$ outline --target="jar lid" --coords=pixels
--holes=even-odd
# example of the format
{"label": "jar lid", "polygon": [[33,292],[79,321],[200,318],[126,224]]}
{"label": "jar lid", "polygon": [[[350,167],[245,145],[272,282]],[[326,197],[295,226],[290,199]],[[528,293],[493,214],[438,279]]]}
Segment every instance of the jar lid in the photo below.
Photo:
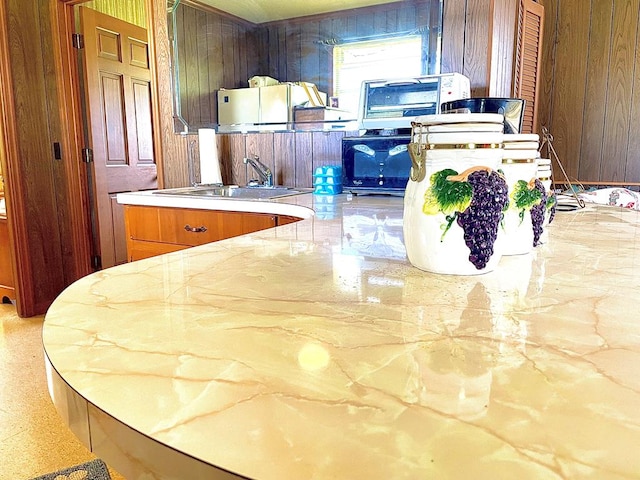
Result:
{"label": "jar lid", "polygon": [[508,142],[539,142],[539,134],[506,134],[504,139],[505,143]]}
{"label": "jar lid", "polygon": [[447,145],[470,144],[480,145],[493,144],[497,144],[501,147],[503,136],[503,132],[447,132],[443,133],[428,133],[425,135],[418,135],[424,143],[434,145],[444,145],[442,148]]}
{"label": "jar lid", "polygon": [[540,144],[536,141],[530,142],[510,142],[504,141],[504,149],[515,150],[537,150]]}
{"label": "jar lid", "polygon": [[414,123],[425,125],[460,123],[498,123],[503,124],[504,118],[503,114],[485,113],[448,113],[444,114],[434,114],[421,116],[417,116]]}
{"label": "jar lid", "polygon": [[422,131],[430,133],[459,132],[467,131],[468,132],[494,132],[503,133],[504,124],[484,122],[486,123],[456,123],[446,124],[422,125]]}

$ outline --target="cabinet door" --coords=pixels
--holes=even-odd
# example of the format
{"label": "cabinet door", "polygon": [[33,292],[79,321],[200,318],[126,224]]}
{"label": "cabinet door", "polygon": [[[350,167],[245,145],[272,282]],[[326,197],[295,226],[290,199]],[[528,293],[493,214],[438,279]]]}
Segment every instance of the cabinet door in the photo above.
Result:
{"label": "cabinet door", "polygon": [[278,224],[276,215],[256,213],[219,211],[143,206],[125,206],[125,221],[127,236],[127,257],[130,261],[220,240],[274,227]]}
{"label": "cabinet door", "polygon": [[14,280],[9,243],[8,226],[6,218],[0,218],[0,303],[6,299],[15,300]]}

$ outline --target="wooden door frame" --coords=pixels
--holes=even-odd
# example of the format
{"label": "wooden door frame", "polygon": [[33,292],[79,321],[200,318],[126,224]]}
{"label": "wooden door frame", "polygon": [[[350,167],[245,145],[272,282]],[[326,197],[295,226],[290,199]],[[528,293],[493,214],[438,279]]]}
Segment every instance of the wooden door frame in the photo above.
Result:
{"label": "wooden door frame", "polygon": [[[66,182],[64,186],[71,215],[69,216],[71,236],[62,240],[71,243],[72,258],[63,260],[71,262],[72,281],[93,272],[90,215],[86,167],[81,158],[84,141],[79,78],[75,51],[72,44],[72,34],[75,30],[73,7],[86,0],[49,0],[52,31],[52,40],[59,111],[58,111],[61,135],[60,141]],[[13,93],[9,43],[8,14],[6,2],[0,2],[0,163],[5,180],[5,195],[9,233],[9,242],[15,286],[17,314],[23,318],[43,313],[45,306],[36,304],[36,283],[30,272],[32,267],[28,241],[28,218],[26,210],[25,193],[20,176],[20,164],[18,134],[14,120],[16,109]],[[162,170],[160,125],[155,41],[156,27],[154,0],[145,0],[150,61],[152,71],[151,86],[153,125],[154,153],[158,174],[158,183],[162,185]]]}
{"label": "wooden door frame", "polygon": [[17,311],[20,316],[25,316],[34,310],[35,299],[33,295],[34,287],[33,280],[29,274],[31,263],[28,251],[16,248],[17,245],[28,245],[26,206],[23,200],[23,191],[20,176],[18,137],[15,121],[15,104],[13,94],[13,84],[11,71],[7,7],[6,2],[0,2],[0,162],[3,176],[7,180],[4,185],[11,260],[13,272]]}
{"label": "wooden door frame", "polygon": [[[75,31],[74,6],[87,2],[85,0],[50,0],[50,6],[56,81],[59,104],[62,136],[61,142],[66,170],[67,184],[67,193],[73,210],[71,231],[72,229],[75,256],[73,260],[75,276],[79,278],[93,271],[91,264],[91,233],[89,195],[87,181],[86,164],[82,162],[81,151],[85,145],[80,85],[76,51],[72,43],[72,35]],[[151,72],[151,101],[154,150],[159,186],[162,185],[162,172],[159,103],[157,91],[157,75],[155,45],[153,0],[145,0],[145,3]]]}

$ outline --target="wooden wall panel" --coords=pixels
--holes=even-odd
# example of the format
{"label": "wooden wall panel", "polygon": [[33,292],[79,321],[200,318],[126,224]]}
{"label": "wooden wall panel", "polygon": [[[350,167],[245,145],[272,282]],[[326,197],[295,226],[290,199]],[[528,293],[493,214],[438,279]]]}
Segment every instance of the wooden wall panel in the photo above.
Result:
{"label": "wooden wall panel", "polygon": [[[262,133],[252,133],[246,135],[246,144],[245,156],[249,158],[253,158],[257,155],[261,162],[271,169],[272,173],[275,172],[274,149],[274,135],[278,135],[277,133],[269,132],[264,132]],[[244,169],[247,176],[240,182],[244,184],[253,179],[260,181],[259,177],[251,167],[249,165]]]}
{"label": "wooden wall panel", "polygon": [[542,2],[545,9],[545,27],[543,33],[543,46],[539,97],[538,112],[538,131],[542,133],[542,127],[550,127],[551,123],[551,114],[553,89],[554,85],[554,71],[555,59],[557,47],[557,23],[558,11],[556,1],[545,1]]}
{"label": "wooden wall panel", "polygon": [[617,0],[614,11],[611,52],[608,71],[607,94],[604,129],[603,151],[607,153],[601,167],[601,177],[615,182],[626,180],[625,175],[627,148],[629,138],[631,105],[635,54],[635,44],[638,28],[638,16],[639,0]]}
{"label": "wooden wall panel", "polygon": [[163,175],[159,180],[160,185],[165,188],[184,186],[189,184],[187,161],[187,140],[184,135],[179,135],[175,133],[174,119],[173,90],[171,79],[171,58],[167,19],[166,3],[160,1],[153,1],[152,30],[154,37],[156,64],[156,77],[159,105],[159,117],[160,131],[158,135],[161,143],[157,162],[162,168]]}
{"label": "wooden wall panel", "polygon": [[[543,91],[539,124],[548,126],[554,138],[554,146],[571,180],[586,183],[601,183],[640,184],[639,140],[635,130],[640,114],[637,72],[640,67],[638,48],[640,0],[602,0],[585,3],[579,0],[544,0],[546,29],[543,59]],[[554,175],[559,180],[559,172],[556,167]]]}
{"label": "wooden wall panel", "polygon": [[[441,71],[445,73],[452,72],[462,73],[470,79],[472,97],[487,97],[491,92],[503,92],[511,89],[511,64],[513,57],[514,43],[513,39],[515,18],[508,20],[507,15],[515,15],[514,0],[446,0],[444,4],[443,30]],[[492,75],[497,80],[491,84]]]}
{"label": "wooden wall panel", "polygon": [[92,0],[82,4],[83,7],[86,7],[144,28],[147,28],[147,18],[145,6],[145,0]]}
{"label": "wooden wall panel", "polygon": [[589,31],[590,9],[585,7],[584,1],[573,0],[563,4],[563,9],[559,12],[556,57],[556,63],[564,66],[555,70],[554,88],[552,96],[552,117],[551,132],[554,137],[554,146],[569,176],[577,177],[585,102],[586,96],[585,85]]}
{"label": "wooden wall panel", "polygon": [[274,154],[275,174],[274,181],[276,185],[297,186],[296,173],[296,151],[295,147],[296,133],[292,132],[282,132],[273,136],[274,143]]}
{"label": "wooden wall panel", "polygon": [[181,4],[176,12],[177,18],[178,54],[179,76],[181,95],[181,114],[194,131],[199,127],[209,127],[217,124],[217,91],[221,88],[239,88],[248,86],[247,81],[254,73],[253,61],[256,57],[256,51],[258,40],[252,30],[244,23],[204,10]]}
{"label": "wooden wall panel", "polygon": [[[631,100],[631,109],[629,125],[631,130],[630,134],[626,161],[625,180],[631,180],[635,182],[640,182],[640,133],[637,126],[640,125],[640,75],[637,73],[634,76],[633,94]],[[634,68],[636,73],[640,67],[640,35],[638,35],[635,47],[635,53]]]}
{"label": "wooden wall panel", "polygon": [[[11,186],[10,192],[15,192],[16,197],[9,198],[10,214],[21,219],[10,224],[24,223],[25,228],[19,236],[21,243],[16,247],[29,254],[21,257],[20,268],[31,287],[19,291],[18,295],[29,295],[20,302],[18,310],[20,315],[32,315],[43,312],[66,285],[61,230],[58,223],[65,220],[65,212],[69,212],[69,199],[63,194],[57,197],[56,188],[65,190],[64,173],[58,171],[63,165],[53,159],[52,145],[59,132],[59,122],[57,118],[50,118],[48,107],[54,106],[47,97],[52,92],[48,80],[50,62],[53,57],[51,43],[44,40],[51,37],[50,24],[40,25],[41,13],[45,18],[50,15],[48,8],[49,2],[45,0],[25,1],[11,0],[6,2],[8,47],[8,56],[11,63],[12,102],[15,107],[12,130],[15,135],[17,158],[7,158],[13,172],[7,178],[20,184]],[[21,308],[26,303],[27,309]]]}
{"label": "wooden wall panel", "polygon": [[589,108],[584,109],[584,118],[582,129],[590,134],[582,135],[579,164],[577,178],[595,180],[600,178],[601,174],[604,132],[604,114],[607,102],[606,97],[609,58],[611,51],[611,41],[613,0],[602,0],[593,3],[593,10],[591,16],[591,31],[589,36],[586,87],[586,97],[589,102]]}
{"label": "wooden wall panel", "polygon": [[313,158],[313,147],[312,132],[296,132],[295,152],[296,184],[297,187],[308,188],[312,188]]}
{"label": "wooden wall panel", "polygon": [[443,73],[457,72],[462,73],[464,69],[465,36],[464,32],[466,23],[466,0],[450,0],[444,2],[443,23],[443,37],[441,59],[441,69]]}
{"label": "wooden wall panel", "polygon": [[312,166],[311,175],[317,167],[325,165],[340,165],[342,160],[341,141],[345,132],[327,131],[322,132],[312,132],[313,152]]}
{"label": "wooden wall panel", "polygon": [[500,97],[511,97],[513,93],[512,84],[512,77],[516,31],[516,23],[518,3],[512,0],[494,0],[493,11],[493,18],[492,35],[490,45],[491,50],[489,96]]}
{"label": "wooden wall panel", "polygon": [[484,28],[487,32],[487,35],[477,35],[465,39],[464,52],[464,68],[462,73],[470,78],[471,84],[471,96],[486,96],[489,82],[489,67],[491,63],[490,56],[491,51],[490,40],[490,33],[493,28],[493,22],[491,16],[492,11],[491,6],[491,0],[469,0],[467,3],[465,29],[470,29],[474,31],[480,31]]}

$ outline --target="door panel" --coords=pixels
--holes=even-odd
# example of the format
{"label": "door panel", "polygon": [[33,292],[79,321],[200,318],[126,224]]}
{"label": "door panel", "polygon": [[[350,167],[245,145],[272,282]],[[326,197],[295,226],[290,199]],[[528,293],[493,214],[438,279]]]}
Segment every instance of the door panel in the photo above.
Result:
{"label": "door panel", "polygon": [[154,153],[151,100],[151,73],[149,67],[147,31],[143,28],[80,6],[80,17],[81,29],[84,36],[84,66],[88,127],[93,152],[94,198],[96,212],[98,239],[97,249],[104,267],[127,262],[123,215],[115,199],[116,193],[157,188],[157,172]]}

